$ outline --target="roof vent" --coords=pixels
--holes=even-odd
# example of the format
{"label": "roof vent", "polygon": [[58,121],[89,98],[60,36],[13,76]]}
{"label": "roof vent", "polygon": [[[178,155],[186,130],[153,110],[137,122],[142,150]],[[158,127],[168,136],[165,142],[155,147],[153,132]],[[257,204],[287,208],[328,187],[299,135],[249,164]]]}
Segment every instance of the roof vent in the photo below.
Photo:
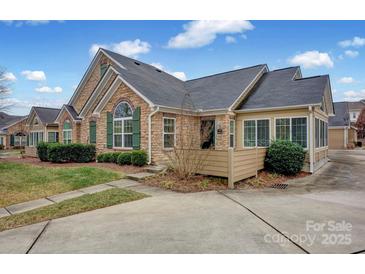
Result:
{"label": "roof vent", "polygon": [[135,61],[134,63],[137,65],[139,65],[141,64]]}
{"label": "roof vent", "polygon": [[161,73],[162,71],[160,69],[156,69],[156,71]]}

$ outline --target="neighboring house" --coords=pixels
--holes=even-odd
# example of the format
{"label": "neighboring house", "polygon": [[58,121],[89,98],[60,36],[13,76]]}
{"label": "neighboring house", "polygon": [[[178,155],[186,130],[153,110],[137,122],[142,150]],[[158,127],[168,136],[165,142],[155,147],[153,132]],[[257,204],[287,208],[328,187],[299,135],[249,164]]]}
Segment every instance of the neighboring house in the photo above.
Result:
{"label": "neighboring house", "polygon": [[15,147],[24,147],[26,144],[26,134],[25,121],[28,116],[20,116],[10,115],[0,111],[0,143],[5,149],[9,149]]}
{"label": "neighboring house", "polygon": [[[262,168],[266,149],[272,140],[279,139],[291,140],[303,146],[307,150],[306,169],[312,173],[327,161],[327,128],[328,116],[334,115],[330,81],[328,75],[302,78],[300,67],[293,67],[271,71],[265,64],[217,74],[187,81],[182,81],[152,66],[101,48],[95,56],[68,104],[63,106],[52,122],[58,124],[60,141],[64,143],[74,142],[95,144],[98,152],[107,151],[126,151],[134,149],[142,149],[148,152],[149,163],[164,163],[173,148],[185,144],[194,138],[194,149],[212,148],[204,168],[200,173],[228,177],[230,182],[236,181],[253,175]],[[36,115],[30,114],[29,122]],[[207,130],[206,137],[201,136]]]}
{"label": "neighboring house", "polygon": [[60,110],[55,108],[36,107],[32,107],[30,112],[26,121],[28,135],[27,138],[27,145],[25,150],[25,154],[29,156],[36,156],[36,147],[38,143],[42,141],[49,142],[58,142],[58,125],[54,122]]}
{"label": "neighboring house", "polygon": [[349,102],[335,102],[334,104],[335,112],[335,116],[329,118],[329,149],[343,149],[350,148],[354,146],[357,139],[357,133],[356,129],[352,124],[351,118],[351,113],[348,107],[353,104]]}
{"label": "neighboring house", "polygon": [[360,114],[361,110],[365,108],[365,100],[360,100],[362,101],[354,102],[347,102],[348,104],[348,108],[350,121],[353,126],[356,122]]}

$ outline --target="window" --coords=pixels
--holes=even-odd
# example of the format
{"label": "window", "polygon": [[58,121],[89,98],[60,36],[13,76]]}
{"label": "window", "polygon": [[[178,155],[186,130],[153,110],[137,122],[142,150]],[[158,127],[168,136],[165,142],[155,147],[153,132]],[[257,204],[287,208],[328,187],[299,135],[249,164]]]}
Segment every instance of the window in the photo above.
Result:
{"label": "window", "polygon": [[305,148],[307,147],[307,119],[305,118],[292,118],[292,142],[296,143],[300,145]]}
{"label": "window", "polygon": [[290,140],[290,118],[279,118],[281,119],[276,119],[276,139],[279,140]]}
{"label": "window", "polygon": [[276,139],[279,140],[287,140],[291,141],[300,145],[304,148],[307,148],[307,118],[305,117],[297,117],[293,118],[280,118],[276,119]]}
{"label": "window", "polygon": [[315,144],[316,148],[328,146],[328,123],[324,121],[317,118],[315,120]]}
{"label": "window", "polygon": [[270,142],[270,123],[268,119],[262,119],[260,120],[245,120],[244,123],[244,147],[265,147],[269,146]]}
{"label": "window", "polygon": [[315,146],[317,149],[320,145],[319,138],[320,140],[319,135],[320,137],[319,127],[320,129],[319,119],[316,118],[315,121]]}
{"label": "window", "polygon": [[66,120],[64,123],[63,130],[63,143],[66,144],[70,144],[72,141],[72,127],[70,121]]}
{"label": "window", "polygon": [[352,113],[353,119],[356,119],[356,113],[354,112]]}
{"label": "window", "polygon": [[46,137],[48,137],[48,141],[49,143],[53,143],[58,142],[58,132],[48,132],[48,136]]}
{"label": "window", "polygon": [[132,128],[133,122],[132,117],[133,113],[130,105],[126,102],[119,103],[114,112],[113,121],[113,125],[114,147],[129,148],[133,147],[132,139],[133,141],[133,126]]}
{"label": "window", "polygon": [[3,137],[0,137],[0,145],[1,145],[5,144],[3,142]]}
{"label": "window", "polygon": [[229,133],[229,147],[233,148],[235,145],[235,120],[230,120]]}
{"label": "window", "polygon": [[168,118],[164,117],[163,120],[163,140],[164,148],[173,148],[175,145],[175,133],[176,129],[175,125],[176,121],[175,118]]}
{"label": "window", "polygon": [[30,132],[29,137],[29,146],[34,146],[34,147],[38,145],[38,143],[44,141],[43,136],[43,132],[39,131],[35,132]]}

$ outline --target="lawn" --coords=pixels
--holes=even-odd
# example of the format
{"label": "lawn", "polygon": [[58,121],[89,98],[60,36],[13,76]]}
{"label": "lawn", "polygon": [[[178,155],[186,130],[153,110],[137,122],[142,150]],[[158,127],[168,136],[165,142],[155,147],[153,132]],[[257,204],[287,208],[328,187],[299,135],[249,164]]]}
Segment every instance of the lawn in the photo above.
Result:
{"label": "lawn", "polygon": [[63,201],[59,203],[47,206],[11,216],[0,218],[0,231],[27,225],[76,214],[100,208],[102,208],[118,204],[141,199],[149,196],[144,194],[125,189],[115,188],[92,194],[88,194],[75,198]]}
{"label": "lawn", "polygon": [[4,207],[9,205],[36,199],[85,187],[120,179],[124,175],[109,170],[90,167],[59,167],[55,168],[45,167],[38,167],[33,165],[7,162],[0,162],[0,207]]}

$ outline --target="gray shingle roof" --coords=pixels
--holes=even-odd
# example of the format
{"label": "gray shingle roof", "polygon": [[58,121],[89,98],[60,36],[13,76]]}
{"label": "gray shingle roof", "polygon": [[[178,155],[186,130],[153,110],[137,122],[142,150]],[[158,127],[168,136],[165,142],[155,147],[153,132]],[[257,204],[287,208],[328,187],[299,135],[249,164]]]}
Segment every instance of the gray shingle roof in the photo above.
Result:
{"label": "gray shingle roof", "polygon": [[365,102],[361,101],[357,101],[359,102],[348,102],[348,107],[350,111],[353,110],[360,110],[364,108],[365,108]]}
{"label": "gray shingle roof", "polygon": [[69,105],[64,105],[65,107],[69,112],[74,120],[80,120],[82,119],[78,117],[78,113],[76,111],[73,106]]}
{"label": "gray shingle roof", "polygon": [[330,127],[339,126],[349,126],[350,124],[349,113],[348,102],[334,102],[334,106],[335,116],[329,117],[329,125]]}
{"label": "gray shingle roof", "polygon": [[305,78],[293,79],[293,78],[297,71],[298,67],[290,67],[292,68],[281,69],[265,73],[263,76],[255,86],[248,97],[243,102],[238,109],[243,110],[263,108],[269,108],[302,105],[318,104],[322,103],[322,98],[324,95],[325,89],[329,79],[328,75]]}
{"label": "gray shingle roof", "polygon": [[37,107],[33,107],[34,110],[43,124],[53,124],[60,110],[60,109],[55,108]]}
{"label": "gray shingle roof", "polygon": [[7,127],[8,126],[26,117],[27,116],[22,116],[10,115],[4,112],[0,112],[0,130]]}
{"label": "gray shingle roof", "polygon": [[252,67],[226,72],[200,78],[186,81],[185,85],[187,90],[191,93],[191,97],[196,107],[204,110],[229,108],[242,93],[252,82],[255,78],[267,65],[258,65]]}
{"label": "gray shingle roof", "polygon": [[[118,54],[108,50],[102,49],[117,62],[125,68],[116,68],[123,78],[152,102],[157,105],[180,108],[185,101],[184,108],[205,109],[203,110],[229,108],[245,89],[266,65],[259,65],[252,67],[217,74],[187,81],[185,82],[152,66]],[[190,93],[190,99],[186,96]]]}

